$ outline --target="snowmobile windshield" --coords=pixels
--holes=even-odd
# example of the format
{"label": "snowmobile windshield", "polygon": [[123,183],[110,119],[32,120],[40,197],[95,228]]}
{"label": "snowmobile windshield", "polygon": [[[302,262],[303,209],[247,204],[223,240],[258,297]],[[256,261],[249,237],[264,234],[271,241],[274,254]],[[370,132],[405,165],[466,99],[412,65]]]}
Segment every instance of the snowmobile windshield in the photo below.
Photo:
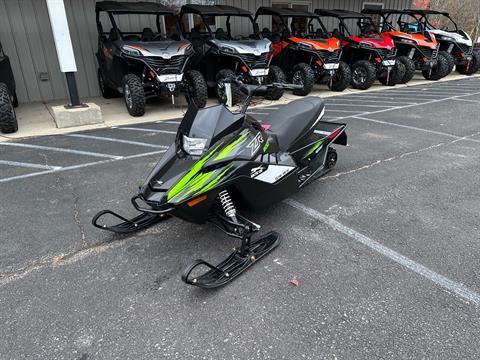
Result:
{"label": "snowmobile windshield", "polygon": [[[190,106],[181,123],[179,126],[176,140],[177,148],[179,147],[186,153],[190,155],[200,155],[206,149],[226,135],[235,131],[241,128],[244,122],[245,114],[234,114],[222,105],[205,108],[199,109],[194,106]],[[195,151],[189,151],[195,145]]]}

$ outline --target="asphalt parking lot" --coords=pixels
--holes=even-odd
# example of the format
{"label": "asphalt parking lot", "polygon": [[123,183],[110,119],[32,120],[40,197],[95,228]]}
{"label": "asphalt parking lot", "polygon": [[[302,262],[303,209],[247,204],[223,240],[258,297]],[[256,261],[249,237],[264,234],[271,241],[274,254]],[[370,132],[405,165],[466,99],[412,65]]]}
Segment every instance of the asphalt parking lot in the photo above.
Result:
{"label": "asphalt parking lot", "polygon": [[[11,359],[415,359],[479,359],[480,319],[480,78],[467,79],[328,98],[325,120],[348,123],[349,147],[337,147],[340,159],[334,171],[289,199],[265,211],[247,215],[268,230],[281,232],[282,245],[229,285],[211,292],[187,286],[180,280],[181,269],[197,257],[217,262],[228,254],[234,242],[208,224],[199,226],[172,219],[132,236],[117,236],[99,231],[89,224],[96,211],[107,208],[133,216],[129,200],[134,191],[173,139],[178,124],[177,120],[62,135],[40,137],[0,143],[0,216],[2,222],[0,264],[0,358]],[[265,119],[276,107],[252,109],[252,116]],[[297,287],[289,282],[296,276],[300,280]]]}

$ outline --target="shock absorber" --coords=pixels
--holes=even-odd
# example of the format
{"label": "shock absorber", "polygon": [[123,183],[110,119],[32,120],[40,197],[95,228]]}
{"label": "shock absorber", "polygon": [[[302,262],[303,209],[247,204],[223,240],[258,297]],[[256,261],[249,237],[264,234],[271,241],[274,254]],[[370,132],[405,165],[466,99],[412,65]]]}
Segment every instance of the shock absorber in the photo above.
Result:
{"label": "shock absorber", "polygon": [[236,209],[230,196],[230,195],[227,190],[222,190],[218,195],[222,206],[226,216],[227,216],[236,222],[237,222],[236,213]]}

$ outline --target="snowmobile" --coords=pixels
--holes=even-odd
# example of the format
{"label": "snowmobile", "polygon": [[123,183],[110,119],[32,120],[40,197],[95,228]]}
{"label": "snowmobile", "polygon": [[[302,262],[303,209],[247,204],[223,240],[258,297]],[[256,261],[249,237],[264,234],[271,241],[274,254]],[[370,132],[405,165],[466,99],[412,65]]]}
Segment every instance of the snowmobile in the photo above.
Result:
{"label": "snowmobile", "polygon": [[[254,96],[263,96],[273,90],[298,90],[301,85],[275,83],[264,85],[245,84],[237,77],[229,79],[247,96],[239,113],[232,113],[224,104],[201,109],[192,102],[179,126],[174,142],[156,165],[131,201],[140,214],[132,219],[127,219],[110,210],[102,210],[91,220],[95,227],[117,233],[128,233],[144,229],[171,216],[199,224],[211,222],[229,236],[240,239],[240,246],[220,264],[213,265],[204,260],[197,260],[185,268],[181,278],[185,283],[203,288],[215,288],[231,281],[279,245],[280,241],[279,234],[273,231],[253,240],[252,235],[260,230],[260,226],[240,214],[239,210],[253,210],[267,207],[289,196],[331,170],[337,162],[337,154],[332,144],[347,145],[346,124],[321,121],[325,111],[323,99],[316,97],[306,97],[287,104],[264,120],[259,121],[245,113]],[[106,225],[104,217],[113,217],[122,221],[116,225]],[[200,275],[201,267],[209,269]]]}

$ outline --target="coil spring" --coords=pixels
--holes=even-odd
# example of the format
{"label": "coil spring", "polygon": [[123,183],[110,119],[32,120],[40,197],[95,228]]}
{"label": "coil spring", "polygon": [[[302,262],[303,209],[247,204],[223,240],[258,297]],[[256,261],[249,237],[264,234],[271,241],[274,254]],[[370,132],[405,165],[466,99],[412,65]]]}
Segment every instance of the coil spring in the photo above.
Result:
{"label": "coil spring", "polygon": [[223,190],[218,195],[222,206],[225,213],[227,217],[234,218],[236,215],[236,209],[230,196],[227,190]]}

